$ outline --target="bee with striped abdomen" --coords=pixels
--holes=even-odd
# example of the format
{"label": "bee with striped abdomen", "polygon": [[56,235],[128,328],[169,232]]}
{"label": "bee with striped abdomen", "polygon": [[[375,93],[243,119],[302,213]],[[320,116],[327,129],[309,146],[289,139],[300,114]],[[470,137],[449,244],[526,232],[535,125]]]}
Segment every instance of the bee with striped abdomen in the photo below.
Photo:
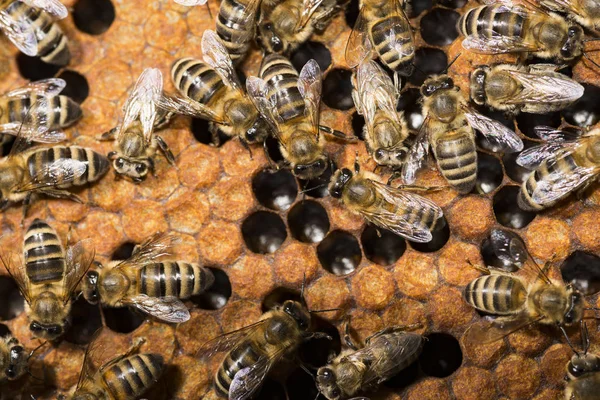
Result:
{"label": "bee with striped abdomen", "polygon": [[213,144],[218,145],[218,129],[222,130],[226,135],[239,138],[243,145],[262,142],[269,136],[269,128],[246,93],[237,76],[226,48],[214,31],[206,30],[203,35],[202,41],[203,61],[190,58],[183,58],[178,60],[172,65],[171,72],[172,80],[179,93],[203,109],[196,116],[209,120]]}
{"label": "bee with striped abdomen", "polygon": [[258,23],[258,40],[268,53],[288,54],[310,38],[313,33],[322,32],[327,28],[332,18],[345,8],[348,2],[341,4],[336,0],[283,0],[272,4],[262,1],[261,11]]}
{"label": "bee with striped abdomen", "polygon": [[47,340],[54,340],[63,335],[69,323],[69,317],[71,306],[71,297],[80,281],[93,261],[95,252],[89,248],[89,241],[80,241],[65,250],[55,230],[41,219],[35,219],[27,230],[24,237],[23,252],[23,261],[11,254],[4,254],[1,259],[3,264],[16,283],[27,304],[26,312],[30,323],[30,330],[34,336]]}
{"label": "bee with striped abdomen", "polygon": [[9,335],[4,337],[0,337],[0,385],[7,380],[11,381],[18,379],[28,371],[28,357],[23,347],[19,343],[17,339]]}
{"label": "bee with striped abdomen", "polygon": [[481,325],[472,325],[465,334],[465,341],[472,343],[490,343],[518,330],[535,323],[558,326],[566,337],[564,328],[581,322],[585,310],[583,294],[571,285],[551,279],[546,275],[551,263],[547,262],[542,269],[531,257],[521,240],[514,240],[514,235],[502,231],[492,235],[492,243],[496,252],[520,267],[519,274],[512,274],[500,269],[481,267],[475,267],[487,274],[472,281],[465,287],[463,295],[467,303],[477,310],[497,317]]}
{"label": "bee with striped abdomen", "polygon": [[348,140],[343,133],[319,125],[322,76],[320,68],[315,60],[309,60],[299,74],[288,59],[280,55],[270,54],[263,59],[260,70],[260,77],[249,77],[246,83],[248,94],[265,120],[270,124],[271,128],[279,142],[281,153],[295,176],[301,179],[311,179],[321,176],[329,164],[329,159],[324,150],[324,139],[319,130],[321,130],[338,138]]}
{"label": "bee with striped abdomen", "polygon": [[508,64],[499,64],[491,66],[478,66],[470,75],[470,90],[471,98],[477,105],[484,105],[497,110],[504,111],[513,116],[521,112],[543,114],[561,110],[569,106],[579,99],[584,94],[584,87],[569,77],[556,71],[561,67],[551,64],[533,64],[528,66]]}
{"label": "bee with striped abdomen", "polygon": [[583,39],[584,33],[581,27],[567,21],[557,14],[538,8],[527,2],[527,6],[512,4],[510,0],[504,0],[499,3],[494,3],[470,9],[460,18],[457,24],[458,31],[465,37],[462,44],[465,49],[478,53],[488,54],[517,53],[523,55],[555,60],[556,64],[560,64],[574,60],[583,54]]}
{"label": "bee with striped abdomen", "polygon": [[403,7],[404,3],[400,0],[361,0],[359,14],[346,46],[345,55],[347,64],[352,68],[356,67],[366,58],[376,55],[383,64],[395,73],[395,82],[397,88],[400,84],[398,75],[405,76],[410,76],[414,69],[415,44],[411,25]]}
{"label": "bee with striped abdomen", "polygon": [[600,5],[597,0],[540,0],[540,5],[549,10],[564,14],[566,14],[568,18],[591,30],[597,30],[600,26]]}
{"label": "bee with striped abdomen", "polygon": [[425,118],[415,141],[410,150],[402,171],[404,182],[410,184],[414,182],[416,172],[426,160],[430,142],[440,171],[451,186],[461,193],[468,193],[475,187],[477,172],[477,157],[474,128],[479,131],[502,152],[516,152],[522,150],[523,142],[515,133],[500,123],[481,114],[469,107],[467,101],[453,81],[448,75],[440,75],[428,78],[421,87],[420,91],[423,99],[423,114]]}
{"label": "bee with striped abdomen", "polygon": [[53,19],[64,19],[68,14],[67,8],[57,0],[0,0],[0,28],[16,47],[25,54],[31,56],[38,56],[45,62],[61,66],[67,65],[71,57],[67,43],[67,39],[60,27]]}
{"label": "bee with striped abdomen", "polygon": [[216,32],[221,39],[232,61],[237,64],[244,59],[251,45],[255,35],[257,16],[261,0],[223,0],[220,5],[219,14],[216,20]]}
{"label": "bee with striped abdomen", "polygon": [[[325,366],[318,369],[316,379],[317,387],[320,393],[329,400],[343,400],[362,392],[375,390],[382,383],[400,372],[417,360],[423,348],[425,338],[419,334],[406,332],[406,327],[389,327],[374,334],[365,340],[365,346],[359,349],[357,345],[352,342],[347,324],[344,338],[349,349],[343,351]],[[360,398],[353,397],[352,400]]]}
{"label": "bee with striped abdomen", "polygon": [[545,143],[525,150],[518,157],[516,161],[520,165],[532,171],[522,184],[518,197],[518,204],[523,210],[539,211],[552,206],[573,192],[581,193],[596,180],[600,172],[600,129],[594,129],[584,134],[557,130],[551,127],[539,126],[534,129],[536,133]]}
{"label": "bee with striped abdomen", "polygon": [[[442,209],[430,200],[410,192],[411,187],[395,188],[380,182],[377,175],[365,172],[360,172],[358,163],[355,163],[355,176],[348,168],[343,168],[335,172],[332,177],[328,189],[332,197],[339,199],[351,211],[362,216],[370,222],[381,228],[388,230],[413,242],[428,242],[432,240],[432,232],[444,226],[445,222]],[[413,190],[427,190],[424,188],[414,187]]]}
{"label": "bee with striped abdomen", "polygon": [[89,271],[83,281],[82,290],[84,298],[92,304],[100,303],[106,306],[113,307],[131,306],[166,322],[178,323],[187,321],[190,316],[186,307],[180,300],[202,293],[214,283],[214,276],[210,270],[197,264],[180,261],[157,261],[158,258],[168,255],[168,248],[177,241],[175,237],[165,234],[156,234],[135,248],[130,258],[120,261],[114,261],[105,267],[100,266],[99,271]]}
{"label": "bee with striped abdomen", "polygon": [[100,365],[96,365],[99,359],[106,359],[106,353],[111,353],[108,344],[101,345],[97,338],[89,345],[84,358],[82,369],[76,389],[70,400],[102,400],[106,399],[123,400],[135,400],[153,386],[158,380],[164,371],[165,367],[163,358],[160,354],[152,353],[138,353],[141,346],[145,341],[142,337],[134,340],[134,345],[125,353],[109,360]]}
{"label": "bee with striped abdomen", "polygon": [[565,380],[567,381],[564,393],[564,400],[593,400],[597,398],[600,390],[600,356],[595,354],[588,354],[590,343],[587,325],[582,323],[581,336],[583,347],[583,353],[579,353],[572,347],[574,354],[566,366],[566,375]]}
{"label": "bee with striped abdomen", "polygon": [[404,143],[409,135],[408,128],[402,112],[397,112],[396,107],[400,96],[388,74],[376,62],[367,59],[363,61],[355,71],[352,80],[354,88],[352,95],[357,112],[365,118],[364,139],[367,150],[378,166],[385,166],[395,169],[401,168],[409,149]]}

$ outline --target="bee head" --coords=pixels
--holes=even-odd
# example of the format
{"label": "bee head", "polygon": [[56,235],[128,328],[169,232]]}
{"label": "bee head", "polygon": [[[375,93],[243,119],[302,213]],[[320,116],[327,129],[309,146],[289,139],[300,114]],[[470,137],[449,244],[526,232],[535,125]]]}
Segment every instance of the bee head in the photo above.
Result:
{"label": "bee head", "polygon": [[373,157],[375,161],[378,165],[395,166],[400,166],[405,161],[408,150],[406,147],[403,146],[399,148],[387,149],[378,149],[373,153]]}
{"label": "bee head", "polygon": [[471,73],[470,82],[470,92],[471,98],[475,103],[479,105],[483,105],[486,103],[485,82],[490,67],[486,66],[482,66],[477,68]]}
{"label": "bee head", "polygon": [[8,380],[13,380],[19,378],[25,371],[27,367],[26,354],[24,349],[21,345],[10,347],[9,358],[9,362],[6,368],[5,373]]}
{"label": "bee head", "polygon": [[574,354],[571,359],[567,365],[567,378],[572,380],[580,377],[586,374],[591,373],[595,373],[600,372],[600,357],[594,354]]}
{"label": "bee head", "polygon": [[567,291],[568,299],[565,312],[563,317],[564,321],[564,324],[568,326],[581,321],[583,317],[584,309],[584,304],[583,295],[578,291],[571,286],[573,285],[567,285]]}
{"label": "bee head", "polygon": [[309,311],[300,302],[292,300],[287,300],[282,304],[282,309],[284,312],[292,317],[302,331],[305,331],[309,329],[311,319]]}
{"label": "bee head", "polygon": [[562,46],[560,50],[560,55],[564,61],[568,61],[572,60],[577,57],[581,55],[583,51],[583,31],[581,27],[573,25],[568,28],[567,33],[566,39]]}
{"label": "bee head", "polygon": [[293,173],[297,178],[307,180],[316,178],[320,176],[324,173],[328,166],[328,160],[326,156],[323,156],[310,163],[306,164],[298,164],[294,165],[293,169]]}
{"label": "bee head", "polygon": [[63,334],[63,327],[58,324],[43,324],[33,320],[30,324],[30,330],[35,337],[41,338],[45,340],[55,340]]}
{"label": "bee head", "polygon": [[98,282],[99,274],[97,271],[88,271],[84,277],[82,281],[82,292],[85,300],[91,304],[97,304],[99,300],[98,286]]}
{"label": "bee head", "polygon": [[149,173],[153,168],[153,163],[151,158],[147,158],[132,160],[122,156],[120,156],[115,152],[110,152],[108,155],[109,160],[111,161],[116,174],[119,176],[125,176],[137,183],[144,181]]}
{"label": "bee head", "polygon": [[454,88],[454,83],[452,79],[447,75],[442,75],[438,76],[435,76],[431,78],[427,79],[421,87],[420,91],[422,96],[426,97],[430,97],[436,92],[440,90],[449,90]]}
{"label": "bee head", "polygon": [[319,392],[329,400],[336,400],[340,399],[341,393],[336,381],[336,377],[335,372],[330,368],[326,367],[322,367],[317,370],[316,382]]}
{"label": "bee head", "polygon": [[31,310],[29,315],[30,317],[30,330],[34,336],[47,340],[54,340],[63,334],[70,308],[53,292],[48,291],[37,296],[30,306]]}
{"label": "bee head", "polygon": [[270,21],[266,21],[259,25],[259,38],[263,45],[273,53],[280,53],[284,52],[285,48],[284,44],[282,40],[275,31],[274,24]]}
{"label": "bee head", "polygon": [[341,198],[344,188],[353,176],[353,173],[347,168],[343,168],[336,171],[333,175],[330,182],[328,190],[332,197],[337,198]]}
{"label": "bee head", "polygon": [[245,133],[244,138],[247,143],[259,143],[264,141],[268,137],[269,131],[269,127],[265,120],[261,117],[259,115],[253,124]]}

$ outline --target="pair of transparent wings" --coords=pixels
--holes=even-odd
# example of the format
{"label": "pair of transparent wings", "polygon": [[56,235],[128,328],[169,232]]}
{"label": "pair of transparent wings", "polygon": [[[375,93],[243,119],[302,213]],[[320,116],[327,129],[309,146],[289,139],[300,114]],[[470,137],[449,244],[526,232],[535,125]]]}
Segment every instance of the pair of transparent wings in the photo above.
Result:
{"label": "pair of transparent wings", "polygon": [[540,0],[540,5],[546,9],[552,11],[566,14],[581,17],[578,21],[587,28],[596,31],[597,27],[594,23],[594,18],[590,18],[591,16],[589,12],[581,5],[585,3],[577,0]]}
{"label": "pair of transparent wings", "polygon": [[[463,112],[471,128],[480,132],[498,151],[507,153],[518,152],[523,149],[523,143],[516,133],[501,123],[486,116],[478,112],[465,104],[461,104],[459,112]],[[432,117],[428,115],[425,119],[407,156],[407,160],[402,169],[402,176],[405,183],[412,184],[416,179],[416,173],[425,163],[427,159],[429,144],[429,138],[428,123]]]}
{"label": "pair of transparent wings", "polygon": [[[372,41],[370,29],[371,24],[376,21],[370,21],[368,17],[367,7],[363,2],[355,24],[347,42],[345,52],[345,59],[349,67],[354,68],[360,64],[363,60],[374,56],[374,45]],[[390,0],[388,13],[386,15],[390,24],[388,34],[385,39],[389,47],[394,48],[400,59],[415,52],[414,51],[414,46],[404,46],[404,39],[396,38],[396,32],[405,32],[409,34],[411,42],[414,42],[412,31],[408,18],[405,13],[400,0]],[[380,14],[385,14],[382,10]],[[392,19],[389,17],[397,17]]]}
{"label": "pair of transparent wings", "polygon": [[[183,302],[175,296],[153,297],[143,294],[136,294],[124,297],[121,301],[125,305],[130,306],[159,319],[166,322],[173,323],[179,323],[186,322],[190,317],[189,311]],[[171,247],[180,241],[178,237],[168,233],[157,233],[146,240],[141,244],[135,247],[134,251],[130,257],[117,263],[111,268],[136,270],[155,262],[160,258],[171,254],[169,250]]]}
{"label": "pair of transparent wings", "polygon": [[[22,18],[17,20],[4,9],[0,13],[0,28],[19,50],[25,54],[31,56],[36,56],[38,53],[38,47],[39,39],[36,34],[36,29],[27,18]],[[32,7],[38,8],[59,19],[65,18],[68,14],[67,8],[58,0],[16,0],[24,3]]]}
{"label": "pair of transparent wings", "polygon": [[567,170],[559,166],[562,160],[570,156],[579,149],[585,146],[591,146],[600,134],[600,130],[595,130],[583,135],[579,132],[572,132],[560,130],[545,126],[539,126],[534,129],[536,135],[545,142],[525,150],[518,157],[516,162],[520,165],[531,170],[535,170],[544,164],[547,171],[539,181],[532,193],[532,199],[540,205],[550,204],[566,196],[597,176],[600,171],[600,166],[576,166]]}

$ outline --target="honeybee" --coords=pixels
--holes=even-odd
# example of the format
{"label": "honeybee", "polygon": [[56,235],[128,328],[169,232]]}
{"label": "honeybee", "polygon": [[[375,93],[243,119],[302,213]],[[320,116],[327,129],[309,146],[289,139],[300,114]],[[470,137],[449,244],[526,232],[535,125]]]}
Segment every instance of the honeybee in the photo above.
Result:
{"label": "honeybee", "polygon": [[572,19],[581,25],[591,30],[597,30],[600,26],[600,16],[598,13],[599,5],[597,0],[540,0],[540,5],[549,10],[565,14]]}
{"label": "honeybee", "polygon": [[565,400],[593,400],[597,398],[600,387],[600,356],[593,354],[588,354],[590,342],[586,323],[582,323],[582,332],[581,334],[583,346],[583,353],[581,354],[572,347],[574,354],[566,367],[567,374],[565,378],[567,382],[564,393]]}
{"label": "honeybee", "polygon": [[[343,168],[334,172],[329,185],[329,192],[332,197],[339,199],[349,210],[362,216],[370,222],[384,229],[389,230],[413,242],[428,242],[432,240],[432,231],[439,229],[445,224],[442,209],[430,200],[410,192],[410,187],[394,188],[378,181],[378,175],[366,172],[360,172],[358,163],[355,163],[355,175],[347,168]],[[415,187],[411,190],[424,190],[424,188]]]}
{"label": "honeybee", "polygon": [[82,368],[76,390],[70,398],[72,400],[99,400],[103,399],[130,400],[136,399],[156,383],[164,371],[164,358],[158,353],[146,353],[136,354],[145,340],[144,338],[136,338],[133,345],[123,354],[113,358],[99,366],[94,365],[98,359],[105,358],[105,353],[111,353],[107,343],[102,343],[96,339],[90,343],[85,355]]}
{"label": "honeybee", "polygon": [[403,9],[404,2],[397,0],[361,0],[358,18],[347,42],[345,53],[346,62],[352,68],[356,67],[366,58],[376,54],[381,62],[395,73],[395,85],[399,87],[399,76],[409,76],[413,73],[414,67],[415,45],[411,26],[408,18]]}
{"label": "honeybee", "polygon": [[0,337],[0,384],[7,380],[11,381],[18,379],[28,371],[28,358],[24,348],[19,343],[17,339],[9,335],[4,337]]}
{"label": "honeybee", "polygon": [[535,64],[527,66],[508,64],[499,64],[491,66],[478,66],[470,75],[470,90],[471,98],[477,105],[486,105],[494,109],[504,111],[513,116],[521,112],[540,114],[548,113],[561,110],[569,106],[581,97],[584,92],[584,87],[572,79],[556,71],[561,67],[551,64]]}
{"label": "honeybee", "polygon": [[421,334],[406,332],[406,327],[399,326],[386,328],[365,339],[365,346],[360,348],[352,342],[347,323],[344,339],[349,349],[343,351],[325,366],[318,369],[316,379],[318,391],[329,400],[343,400],[355,395],[359,392],[375,390],[378,385],[395,375],[416,361],[422,351],[425,339]]}
{"label": "honeybee", "polygon": [[58,95],[66,86],[65,80],[58,78],[50,78],[29,83],[19,88],[15,89],[0,96],[0,132],[6,134],[17,135],[23,123],[30,121],[37,126],[39,130],[44,129],[46,136],[50,134],[57,140],[65,140],[65,135],[58,131],[76,122],[83,115],[80,106],[70,98],[64,95]]}
{"label": "honeybee", "polygon": [[216,20],[216,32],[221,39],[232,61],[237,64],[243,60],[247,53],[251,45],[255,35],[257,14],[261,0],[223,0],[220,5],[219,14]]}
{"label": "honeybee", "polygon": [[594,129],[585,134],[556,130],[550,127],[540,126],[535,128],[536,134],[546,143],[524,150],[518,157],[516,161],[520,165],[533,171],[522,184],[518,197],[518,206],[524,210],[539,211],[552,206],[573,192],[582,193],[588,186],[594,182],[600,170],[600,129]]}
{"label": "honeybee", "polygon": [[35,219],[25,232],[23,250],[23,260],[15,264],[13,255],[2,255],[1,261],[18,286],[27,304],[26,312],[30,323],[29,329],[35,337],[47,340],[55,340],[64,333],[69,323],[69,317],[71,306],[71,297],[80,281],[93,261],[95,252],[89,248],[88,240],[80,241],[65,250],[55,230],[45,222],[39,219]]}
{"label": "honeybee", "polygon": [[315,60],[310,59],[302,69],[299,75],[288,59],[276,54],[270,54],[263,59],[260,70],[260,77],[249,77],[246,82],[247,92],[262,116],[271,126],[271,130],[278,139],[282,155],[296,177],[307,180],[318,177],[327,169],[330,160],[324,151],[324,142],[319,130],[345,140],[349,139],[342,133],[319,125],[322,76],[320,68]]}
{"label": "honeybee", "polygon": [[0,28],[19,50],[28,56],[38,56],[45,62],[61,66],[65,66],[69,63],[71,55],[67,43],[67,39],[63,32],[54,19],[64,19],[68,14],[67,8],[57,0],[0,0]]}
{"label": "honeybee", "polygon": [[287,0],[283,0],[271,4],[267,2],[262,2],[261,11],[258,24],[258,34],[259,40],[267,53],[287,54],[309,39],[314,32],[323,32],[337,13],[344,9],[347,3],[339,4],[337,0]]}
{"label": "honeybee", "polygon": [[396,107],[400,96],[388,74],[375,62],[371,60],[364,60],[354,72],[352,80],[354,88],[352,95],[357,112],[365,118],[364,137],[367,150],[376,163],[381,166],[388,166],[394,169],[401,168],[409,149],[404,143],[409,134],[408,127],[402,112],[397,112]]}
{"label": "honeybee", "polygon": [[219,140],[218,131],[219,127],[227,136],[238,137],[243,145],[247,147],[247,143],[257,143],[262,142],[269,136],[269,127],[261,116],[241,85],[234,69],[229,53],[213,30],[205,30],[202,39],[203,62],[192,58],[183,58],[178,60],[172,65],[171,72],[172,80],[179,93],[191,100],[204,110],[198,110],[197,116],[211,121],[210,130],[214,144],[218,145]]}
{"label": "honeybee", "polygon": [[583,54],[583,39],[584,33],[581,27],[570,22],[558,15],[533,6],[525,7],[521,4],[515,5],[509,0],[504,0],[499,4],[493,4],[472,8],[462,15],[457,24],[457,29],[465,38],[462,43],[463,48],[474,52],[486,54],[519,53],[525,56],[534,56],[545,59],[554,59],[557,64],[572,61]]}
{"label": "honeybee", "polygon": [[420,91],[423,98],[423,114],[425,118],[413,145],[409,151],[407,162],[403,165],[402,174],[405,182],[411,185],[415,180],[415,173],[426,160],[428,149],[430,143],[440,171],[451,186],[461,193],[468,193],[475,187],[477,171],[477,157],[474,128],[480,131],[499,151],[514,152],[522,150],[523,142],[515,133],[500,123],[480,114],[468,106],[467,101],[448,75],[439,75],[428,78],[421,87]]}
{"label": "honeybee", "polygon": [[82,292],[85,299],[92,304],[100,302],[105,306],[114,307],[131,306],[166,322],[178,323],[187,321],[190,317],[188,310],[180,299],[185,299],[203,292],[213,284],[214,277],[211,271],[197,264],[180,261],[155,261],[161,257],[167,255],[169,247],[177,240],[175,236],[164,234],[156,234],[135,248],[131,256],[125,260],[112,262],[105,268],[101,266],[99,271],[88,271],[82,283]]}
{"label": "honeybee", "polygon": [[531,258],[521,241],[515,241],[512,234],[497,235],[494,246],[502,249],[503,255],[517,265],[521,264],[520,272],[536,278],[531,279],[511,274],[499,269],[476,267],[487,275],[475,279],[465,287],[463,295],[467,303],[479,311],[498,317],[481,325],[472,325],[466,333],[466,341],[473,343],[488,343],[502,338],[520,329],[535,323],[558,326],[566,337],[565,327],[574,325],[582,320],[585,308],[583,295],[570,284],[553,280],[548,277],[547,272],[552,263],[548,262],[542,268]]}
{"label": "honeybee", "polygon": [[214,385],[216,394],[221,397],[227,397],[233,400],[249,399],[260,389],[264,380],[274,366],[280,361],[293,355],[298,347],[306,340],[324,338],[332,339],[324,333],[308,331],[311,324],[311,313],[333,311],[329,310],[309,311],[303,303],[293,300],[286,300],[283,304],[277,305],[271,310],[262,315],[261,319],[255,323],[235,331],[227,333],[210,341],[199,350],[199,357],[211,357],[217,352],[228,351],[216,374]]}

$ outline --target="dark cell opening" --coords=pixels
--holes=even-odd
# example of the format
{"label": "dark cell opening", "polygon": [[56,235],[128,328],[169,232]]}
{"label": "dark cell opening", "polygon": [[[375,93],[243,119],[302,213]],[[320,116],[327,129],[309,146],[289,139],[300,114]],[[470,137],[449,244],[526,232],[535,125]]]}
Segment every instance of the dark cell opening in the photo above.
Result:
{"label": "dark cell opening", "polygon": [[[448,66],[448,60],[445,52],[439,49],[424,47],[416,50],[414,62],[417,67],[409,79],[410,83],[417,86],[422,85],[426,78],[432,75],[441,73]],[[405,95],[402,93],[401,98]]]}
{"label": "dark cell opening", "polygon": [[[507,119],[504,113],[499,111],[491,110],[485,107],[479,107],[477,111],[482,114],[492,119],[501,123],[513,131],[515,130],[515,125],[512,119]],[[477,146],[489,151],[494,152],[498,152],[502,149],[491,142],[484,136],[478,131],[476,131],[476,142]]]}
{"label": "dark cell opening", "polygon": [[354,135],[359,138],[359,139],[364,140],[364,133],[363,129],[365,124],[365,120],[362,115],[361,115],[356,112],[352,113],[352,118],[351,123]]}
{"label": "dark cell opening", "polygon": [[415,88],[408,88],[402,92],[397,105],[397,111],[404,111],[404,115],[409,128],[413,130],[418,130],[423,122],[422,109],[421,105],[419,101],[420,97],[419,89]]}
{"label": "dark cell opening", "polygon": [[291,56],[290,60],[295,68],[300,71],[309,60],[314,59],[318,64],[322,72],[327,70],[331,63],[331,53],[323,44],[318,42],[309,41],[302,44]]}
{"label": "dark cell opening", "polygon": [[0,325],[0,338],[4,337],[10,334],[11,334],[11,332],[7,325],[1,324]]}
{"label": "dark cell opening", "polygon": [[517,198],[519,191],[519,187],[515,186],[505,186],[494,195],[493,204],[493,208],[496,219],[501,225],[511,228],[518,229],[524,228],[526,226],[534,219],[536,214],[533,212],[521,210],[518,205]]}
{"label": "dark cell opening", "polygon": [[[199,142],[203,144],[209,145],[213,145],[213,141],[212,136],[209,129],[211,122],[203,119],[197,118],[192,118],[191,123],[191,131],[195,139]],[[218,132],[218,140],[219,142],[217,147],[222,146],[226,142],[232,139],[231,137],[225,134],[219,129]]]}
{"label": "dark cell opening", "polygon": [[305,303],[301,296],[300,291],[285,287],[277,287],[265,296],[261,305],[261,309],[263,313],[271,310],[275,307],[283,304],[287,300],[291,300],[300,302]]}
{"label": "dark cell opening", "polygon": [[347,25],[351,28],[353,28],[358,18],[359,12],[359,1],[357,0],[351,0],[347,7],[346,8],[345,14],[345,18]]}
{"label": "dark cell opening", "polygon": [[482,243],[480,248],[480,252],[482,256],[485,266],[489,266],[498,269],[504,270],[508,272],[516,272],[519,268],[518,266],[506,260],[500,259],[496,254],[492,245],[490,238],[488,236]]}
{"label": "dark cell opening", "polygon": [[210,310],[216,310],[222,308],[228,301],[232,293],[231,283],[226,273],[222,269],[209,267],[210,271],[213,273],[215,280],[212,286],[207,290],[199,295],[193,296],[189,299],[196,305],[203,309]]}
{"label": "dark cell opening", "polygon": [[326,364],[330,355],[337,354],[341,351],[341,342],[339,333],[336,327],[321,317],[313,315],[311,323],[311,331],[316,332],[321,332],[325,333],[331,337],[331,340],[327,338],[312,339],[304,342],[299,349],[299,353],[301,361],[310,366],[322,366]]}
{"label": "dark cell opening", "polygon": [[290,171],[282,169],[275,171],[267,169],[259,172],[253,179],[252,184],[252,188],[255,196],[261,205],[274,210],[284,211],[288,209],[296,199],[298,192],[298,186],[296,180]]}
{"label": "dark cell opening", "polygon": [[330,222],[326,210],[318,202],[309,200],[300,202],[293,207],[288,214],[288,224],[292,237],[304,243],[317,243],[323,240],[330,228]]}
{"label": "dark cell opening", "polygon": [[340,69],[336,68],[328,72],[323,82],[322,100],[329,108],[340,110],[347,110],[355,106],[352,97],[352,88],[351,77],[352,73],[350,70]]}
{"label": "dark cell opening", "polygon": [[147,317],[146,315],[136,311],[127,307],[115,308],[107,308],[103,307],[102,312],[105,318],[106,326],[114,332],[123,333],[131,333],[140,326]]}
{"label": "dark cell opening", "polygon": [[[410,12],[406,14],[408,14],[409,18],[414,18],[418,16],[423,12],[432,8],[433,6],[433,0],[415,0],[410,2]],[[408,5],[408,2],[405,2],[405,11]]]}
{"label": "dark cell opening", "polygon": [[409,241],[411,247],[416,250],[420,252],[434,252],[439,250],[446,244],[449,239],[450,235],[450,229],[445,217],[442,217],[442,221],[437,224],[441,224],[436,227],[436,228],[432,233],[433,238],[430,242],[426,243],[421,243],[413,242]]}
{"label": "dark cell opening", "polygon": [[267,153],[272,163],[278,163],[283,160],[283,157],[280,150],[279,142],[275,138],[270,136],[266,139],[266,143]]}
{"label": "dark cell opening", "polygon": [[316,400],[326,400],[326,398],[318,393],[315,383],[314,376],[310,375],[300,367],[298,367],[292,371],[287,379],[285,384],[289,398],[285,400],[303,400],[307,399]]}
{"label": "dark cell opening", "polygon": [[19,52],[16,60],[18,69],[21,76],[26,79],[34,81],[50,78],[55,76],[61,68],[61,66],[46,63],[37,57],[31,57]]}
{"label": "dark cell opening", "polygon": [[475,188],[473,189],[474,193],[485,194],[492,192],[502,183],[503,177],[502,165],[497,158],[488,154],[478,152],[477,168],[478,168]]}
{"label": "dark cell opening", "polygon": [[555,113],[543,114],[539,114],[521,113],[516,117],[516,121],[517,125],[522,133],[527,136],[533,138],[539,139],[537,135],[535,134],[534,129],[537,126],[550,126],[556,128],[561,124],[561,117],[560,112],[553,112]]}
{"label": "dark cell opening", "polygon": [[462,363],[463,355],[458,340],[451,335],[446,333],[432,333],[426,336],[428,340],[426,340],[419,361],[422,371],[429,376],[441,378],[449,376],[457,370]]}
{"label": "dark cell opening", "polygon": [[8,276],[0,276],[0,320],[9,320],[14,318],[20,314],[24,309],[25,303],[23,298],[14,279]]}
{"label": "dark cell opening", "polygon": [[562,277],[565,283],[571,283],[585,295],[592,295],[600,291],[600,258],[596,255],[578,250],[571,254],[562,264],[560,268]]}
{"label": "dark cell opening", "polygon": [[332,161],[330,161],[330,168],[327,168],[321,176],[317,178],[306,180],[298,179],[302,193],[308,197],[319,198],[323,198],[329,194],[328,189],[328,185],[330,181],[331,177],[336,169],[336,164]]}
{"label": "dark cell opening", "polygon": [[282,220],[277,214],[265,211],[259,211],[252,214],[243,221],[242,226],[242,235],[248,249],[255,253],[263,254],[275,252],[285,240],[287,236],[286,228]]}
{"label": "dark cell opening", "polygon": [[63,338],[68,342],[81,345],[90,343],[94,334],[102,325],[102,321],[99,306],[88,304],[83,297],[79,297],[76,301],[73,302],[70,317],[71,315],[71,324]]}
{"label": "dark cell opening", "polygon": [[236,68],[235,71],[238,79],[243,87],[245,87],[246,83],[246,79],[247,79],[246,75],[240,68]]}
{"label": "dark cell opening", "polygon": [[458,12],[445,8],[435,8],[422,17],[420,25],[421,34],[426,43],[436,46],[445,46],[451,44],[454,39],[459,36],[456,28],[456,24],[460,16]]}
{"label": "dark cell opening", "polygon": [[136,245],[135,243],[131,242],[126,242],[122,244],[112,253],[111,260],[124,260],[130,257],[131,256]]}
{"label": "dark cell opening", "polygon": [[0,142],[2,157],[3,157],[7,156],[10,152],[14,143],[15,139],[15,135],[3,134],[1,135],[0,136]]}
{"label": "dark cell opening", "polygon": [[69,70],[65,70],[58,75],[58,78],[65,80],[66,86],[61,94],[69,97],[76,102],[80,104],[88,97],[89,93],[89,86],[86,78],[82,75],[74,71]]}
{"label": "dark cell opening", "polygon": [[467,2],[467,0],[438,0],[437,3],[439,5],[451,8],[462,8]]}
{"label": "dark cell opening", "polygon": [[280,383],[272,379],[266,378],[261,388],[259,394],[254,398],[257,400],[286,400],[286,396],[284,388]]}
{"label": "dark cell opening", "polygon": [[317,247],[317,255],[322,266],[329,272],[338,275],[345,275],[354,271],[360,263],[361,259],[361,250],[357,239],[349,233],[341,230],[337,230],[330,233]]}
{"label": "dark cell opening", "polygon": [[563,116],[568,123],[575,126],[586,127],[596,124],[600,119],[600,108],[599,104],[600,94],[600,87],[584,83],[582,83],[585,89],[583,96],[574,104],[562,111]]}
{"label": "dark cell opening", "polygon": [[107,31],[112,24],[115,18],[115,8],[110,0],[78,0],[76,4],[74,5],[72,13],[75,25],[82,32],[92,35],[99,35]]}
{"label": "dark cell opening", "polygon": [[[518,165],[516,161],[520,153],[507,153],[502,156],[503,163],[507,176],[511,179],[518,183],[522,183],[528,177],[531,172],[532,171],[519,165]],[[527,149],[539,144],[528,140],[524,140],[524,149]]]}
{"label": "dark cell opening", "polygon": [[406,241],[401,237],[387,230],[378,228],[370,224],[363,230],[361,237],[361,241],[365,256],[369,260],[377,264],[384,266],[394,264],[404,253],[406,249]]}
{"label": "dark cell opening", "polygon": [[395,391],[407,387],[412,384],[416,382],[420,377],[422,375],[420,370],[418,361],[415,361],[407,367],[383,383],[384,386],[395,389]]}

